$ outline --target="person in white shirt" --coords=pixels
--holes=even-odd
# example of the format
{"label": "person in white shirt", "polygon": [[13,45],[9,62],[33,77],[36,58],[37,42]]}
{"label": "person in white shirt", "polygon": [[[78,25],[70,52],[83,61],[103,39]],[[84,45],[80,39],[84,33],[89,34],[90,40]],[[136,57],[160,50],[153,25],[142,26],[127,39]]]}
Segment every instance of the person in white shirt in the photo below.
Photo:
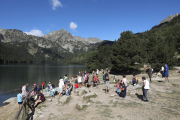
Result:
{"label": "person in white shirt", "polygon": [[162,79],[164,76],[164,67],[162,65],[161,70]]}
{"label": "person in white shirt", "polygon": [[59,84],[59,97],[61,97],[63,93],[64,79],[63,81],[62,77],[60,77]]}
{"label": "person in white shirt", "polygon": [[[147,92],[149,89],[149,81],[147,80],[146,79],[143,75],[142,79],[143,81],[142,91],[143,89],[143,101],[148,102],[147,93]],[[144,99],[145,97],[146,99],[147,100]]]}
{"label": "person in white shirt", "polygon": [[22,89],[22,95],[23,97],[27,95],[28,95],[27,89],[28,85],[29,84],[27,84],[23,86]]}
{"label": "person in white shirt", "polygon": [[126,75],[123,75],[123,79],[121,83],[125,85],[125,88],[123,92],[123,97],[121,98],[125,99],[126,95],[127,83]]}
{"label": "person in white shirt", "polygon": [[82,78],[79,73],[78,79],[78,83],[80,88],[81,88],[82,80]]}

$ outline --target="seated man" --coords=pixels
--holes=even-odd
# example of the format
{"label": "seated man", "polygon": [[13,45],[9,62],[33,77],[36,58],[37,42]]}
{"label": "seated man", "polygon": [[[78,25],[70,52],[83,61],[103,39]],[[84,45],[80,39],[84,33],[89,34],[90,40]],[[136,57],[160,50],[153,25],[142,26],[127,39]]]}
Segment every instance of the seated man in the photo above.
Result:
{"label": "seated man", "polygon": [[34,106],[31,107],[36,107],[38,103],[44,102],[45,100],[45,98],[43,94],[39,92],[36,92],[36,93],[38,96]]}
{"label": "seated man", "polygon": [[79,86],[79,85],[76,80],[76,85],[75,83],[74,87],[76,90]]}
{"label": "seated man", "polygon": [[132,82],[133,86],[138,84],[138,79],[135,75],[134,73],[132,80]]}

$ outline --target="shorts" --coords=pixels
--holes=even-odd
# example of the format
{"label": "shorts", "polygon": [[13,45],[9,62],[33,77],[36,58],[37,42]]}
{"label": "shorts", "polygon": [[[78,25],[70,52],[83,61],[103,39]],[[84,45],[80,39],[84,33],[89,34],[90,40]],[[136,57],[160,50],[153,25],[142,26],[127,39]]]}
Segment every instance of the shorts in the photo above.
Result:
{"label": "shorts", "polygon": [[43,102],[46,100],[44,99],[45,100],[40,100]]}
{"label": "shorts", "polygon": [[18,104],[22,104],[24,102],[18,102]]}
{"label": "shorts", "polygon": [[109,81],[106,81],[106,87],[109,88]]}
{"label": "shorts", "polygon": [[152,78],[152,75],[149,75],[149,78]]}
{"label": "shorts", "polygon": [[168,77],[170,75],[166,74],[165,73],[165,77]]}
{"label": "shorts", "polygon": [[88,83],[88,81],[84,81],[84,83]]}
{"label": "shorts", "polygon": [[59,92],[62,93],[63,92],[63,88],[59,88]]}
{"label": "shorts", "polygon": [[78,82],[78,84],[81,84],[83,82]]}

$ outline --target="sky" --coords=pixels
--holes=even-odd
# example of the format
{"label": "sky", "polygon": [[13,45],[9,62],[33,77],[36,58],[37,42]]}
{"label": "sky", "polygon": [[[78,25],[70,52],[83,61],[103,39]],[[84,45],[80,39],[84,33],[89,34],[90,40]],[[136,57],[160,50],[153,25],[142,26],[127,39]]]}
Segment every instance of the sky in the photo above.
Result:
{"label": "sky", "polygon": [[149,30],[154,26],[160,23],[164,19],[170,15],[173,15],[180,12],[180,0],[0,0],[0,28],[7,29],[17,29],[22,31],[26,33],[38,36],[42,36],[51,32],[55,30],[65,29],[70,32],[74,36],[80,36],[84,38],[96,37],[102,40],[109,40],[113,41],[119,38],[121,32],[129,30],[134,33],[143,32]]}

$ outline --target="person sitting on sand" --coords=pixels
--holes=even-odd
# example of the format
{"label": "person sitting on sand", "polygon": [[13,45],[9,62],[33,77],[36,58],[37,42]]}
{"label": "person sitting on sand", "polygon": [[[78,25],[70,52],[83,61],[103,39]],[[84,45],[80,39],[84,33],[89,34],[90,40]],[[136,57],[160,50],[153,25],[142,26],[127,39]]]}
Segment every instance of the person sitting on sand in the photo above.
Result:
{"label": "person sitting on sand", "polygon": [[40,85],[37,89],[38,93],[39,92],[42,90],[42,86]]}
{"label": "person sitting on sand", "polygon": [[79,88],[79,85],[76,80],[74,87],[75,89]]}
{"label": "person sitting on sand", "polygon": [[45,100],[45,98],[43,94],[39,92],[37,92],[35,93],[39,96],[37,97],[38,99],[36,101],[34,106],[31,107],[36,107],[38,103],[44,102]]}
{"label": "person sitting on sand", "polygon": [[132,80],[132,82],[133,86],[138,84],[138,79],[135,75],[134,73]]}

